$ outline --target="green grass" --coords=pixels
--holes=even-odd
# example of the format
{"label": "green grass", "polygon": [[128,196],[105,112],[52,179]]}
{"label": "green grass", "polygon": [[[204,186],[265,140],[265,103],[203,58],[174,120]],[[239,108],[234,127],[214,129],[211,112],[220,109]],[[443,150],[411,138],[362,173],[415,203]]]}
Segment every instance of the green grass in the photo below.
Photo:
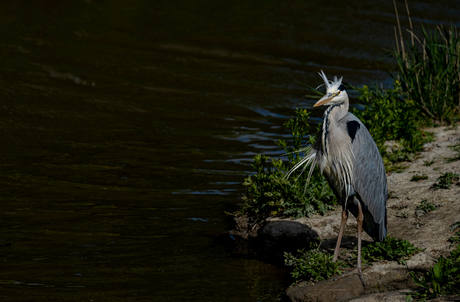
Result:
{"label": "green grass", "polygon": [[456,27],[445,28],[438,25],[437,30],[429,32],[422,26],[421,30],[422,34],[421,38],[415,36],[411,43],[402,42],[404,38],[400,36],[401,44],[396,40],[396,48],[389,54],[396,59],[397,67],[394,79],[400,81],[403,89],[408,94],[409,100],[413,100],[415,107],[425,118],[442,122],[446,121],[451,123],[458,119],[458,115],[460,108],[460,37]]}

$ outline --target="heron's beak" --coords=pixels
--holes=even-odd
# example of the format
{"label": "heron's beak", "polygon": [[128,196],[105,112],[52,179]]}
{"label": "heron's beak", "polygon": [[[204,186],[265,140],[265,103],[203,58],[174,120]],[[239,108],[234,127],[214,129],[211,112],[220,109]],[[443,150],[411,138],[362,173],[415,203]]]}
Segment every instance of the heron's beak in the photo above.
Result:
{"label": "heron's beak", "polygon": [[321,98],[318,102],[313,105],[313,107],[319,107],[317,106],[327,105],[330,101],[331,103],[332,99],[336,96],[335,92],[334,94],[330,93],[327,93],[326,95]]}

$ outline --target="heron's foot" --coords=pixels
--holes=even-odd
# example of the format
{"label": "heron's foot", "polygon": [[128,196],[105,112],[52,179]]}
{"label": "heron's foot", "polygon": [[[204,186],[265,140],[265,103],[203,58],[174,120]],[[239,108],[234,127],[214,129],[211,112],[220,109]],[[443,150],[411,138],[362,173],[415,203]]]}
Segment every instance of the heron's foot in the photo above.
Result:
{"label": "heron's foot", "polygon": [[363,285],[365,287],[367,286],[364,280],[364,275],[363,277],[362,268],[360,267],[358,267],[347,273],[337,277],[331,280],[331,281],[335,281],[351,275],[358,274]]}

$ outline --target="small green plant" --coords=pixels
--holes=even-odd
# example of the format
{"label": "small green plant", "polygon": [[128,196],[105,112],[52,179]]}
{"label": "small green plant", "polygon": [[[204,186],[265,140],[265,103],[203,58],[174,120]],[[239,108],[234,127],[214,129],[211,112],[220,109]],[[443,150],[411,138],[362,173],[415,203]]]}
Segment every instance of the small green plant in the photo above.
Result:
{"label": "small green plant", "polygon": [[437,209],[439,207],[443,205],[442,203],[440,204],[436,204],[436,205],[430,202],[426,199],[422,199],[420,205],[416,207],[415,213],[416,217],[419,217],[431,211],[433,211]]}
{"label": "small green plant", "polygon": [[387,236],[383,242],[374,242],[369,244],[362,248],[362,253],[363,261],[381,261],[379,260],[397,261],[402,264],[406,264],[406,260],[411,259],[411,256],[423,251],[423,250],[415,246],[407,240],[398,239],[394,237]]}
{"label": "small green plant", "polygon": [[306,139],[310,143],[315,142],[313,137],[306,138],[309,131],[308,119],[310,114],[306,110],[300,109],[295,110],[296,115],[292,117],[284,124],[291,132],[293,139],[293,147],[288,147],[287,141],[279,140],[278,145],[284,149],[287,157],[287,161],[271,158],[267,156],[258,154],[254,157],[252,166],[256,173],[250,176],[245,179],[243,185],[247,187],[247,192],[243,199],[244,203],[242,211],[246,213],[257,221],[272,216],[291,216],[295,218],[305,216],[310,216],[316,213],[325,214],[327,210],[332,209],[332,204],[336,203],[336,199],[325,178],[317,170],[313,173],[307,190],[305,186],[308,174],[301,171],[297,171],[291,175],[289,179],[284,178],[286,174],[301,158],[302,144]]}
{"label": "small green plant", "polygon": [[424,166],[431,166],[434,162],[434,160],[430,160],[432,161],[424,161]]}
{"label": "small green plant", "polygon": [[296,280],[300,279],[317,281],[326,280],[332,277],[333,275],[342,273],[339,268],[345,264],[341,261],[332,262],[332,255],[321,251],[319,251],[319,244],[317,249],[307,251],[301,250],[298,251],[299,255],[294,257],[291,253],[285,253],[285,264],[293,268],[290,275]]}
{"label": "small green plant", "polygon": [[451,146],[450,147],[456,154],[455,153],[454,157],[450,158],[447,159],[448,162],[451,162],[460,160],[460,142],[459,144]]}
{"label": "small green plant", "polygon": [[420,174],[416,174],[412,176],[411,181],[415,181],[426,180],[428,179],[428,176],[426,174],[418,175]]}
{"label": "small green plant", "polygon": [[460,179],[460,178],[459,174],[451,172],[447,172],[438,177],[436,181],[432,186],[431,188],[435,190],[442,189],[450,189],[451,185],[451,184],[456,183],[457,185]]}
{"label": "small green plant", "polygon": [[400,211],[400,212],[396,214],[396,217],[404,218],[408,218],[409,216],[409,211],[405,210],[404,211]]}
{"label": "small green plant", "polygon": [[411,296],[420,299],[420,301],[424,301],[438,297],[442,295],[460,294],[460,244],[457,248],[450,252],[450,254],[446,259],[442,256],[438,259],[437,263],[423,276],[418,277],[414,272],[410,272],[411,277],[418,285],[422,287],[422,291],[416,291],[407,294]]}
{"label": "small green plant", "polygon": [[451,231],[455,230],[455,229],[459,228],[459,230],[452,236],[447,240],[451,243],[450,247],[456,244],[459,244],[460,242],[460,221],[459,221],[449,226],[451,227]]}

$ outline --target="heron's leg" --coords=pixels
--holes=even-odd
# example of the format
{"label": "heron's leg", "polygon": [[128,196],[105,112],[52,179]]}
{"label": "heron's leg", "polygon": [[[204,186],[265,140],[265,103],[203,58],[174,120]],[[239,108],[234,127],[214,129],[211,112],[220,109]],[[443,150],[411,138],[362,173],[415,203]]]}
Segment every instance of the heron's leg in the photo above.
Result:
{"label": "heron's leg", "polygon": [[357,219],[358,225],[358,256],[357,265],[356,269],[355,269],[348,273],[342,275],[331,280],[334,281],[340,279],[344,277],[349,276],[354,274],[358,274],[364,287],[366,287],[366,285],[362,271],[361,249],[361,239],[363,219],[363,214],[361,205],[359,201],[357,202],[358,210],[359,210]]}
{"label": "heron's leg", "polygon": [[357,270],[358,274],[364,286],[366,285],[364,279],[362,271],[362,267],[361,250],[361,237],[362,233],[363,217],[363,213],[362,208],[360,202],[358,202],[358,208],[359,210],[357,219],[358,225],[358,251]]}
{"label": "heron's leg", "polygon": [[340,230],[339,233],[336,245],[332,262],[336,262],[337,260],[340,247],[341,241],[344,231],[348,217],[348,210],[345,208],[347,207],[343,207],[342,217]]}

